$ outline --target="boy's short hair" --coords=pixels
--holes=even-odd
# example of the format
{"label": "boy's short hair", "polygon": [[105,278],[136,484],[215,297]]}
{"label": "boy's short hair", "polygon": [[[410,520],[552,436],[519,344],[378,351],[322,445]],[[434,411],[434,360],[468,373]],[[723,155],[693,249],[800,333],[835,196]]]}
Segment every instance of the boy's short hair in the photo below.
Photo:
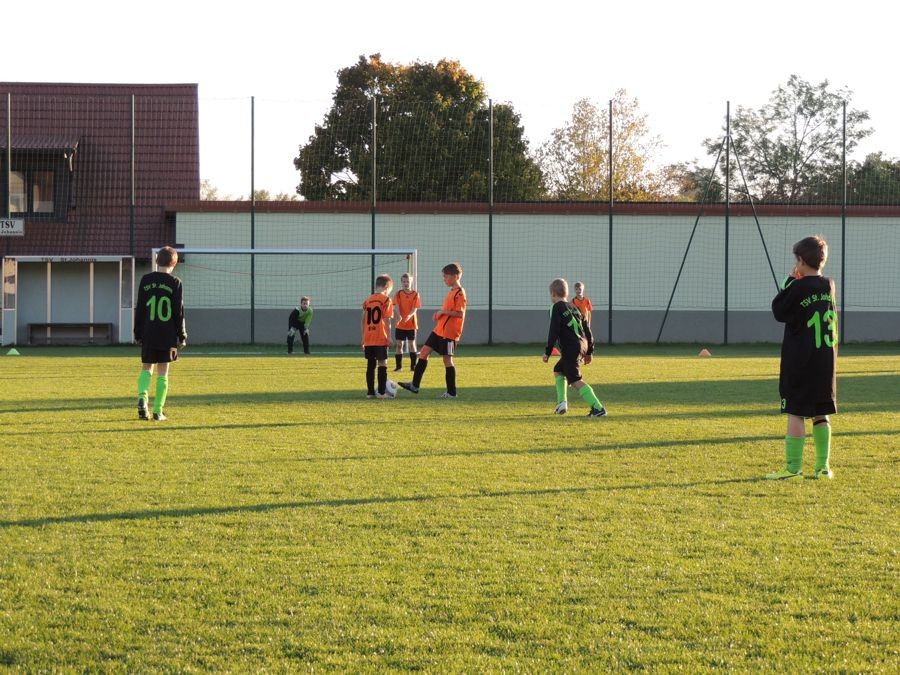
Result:
{"label": "boy's short hair", "polygon": [[300,300],[301,303],[305,301],[308,303],[310,302],[310,297],[308,296],[302,296]]}
{"label": "boy's short hair", "polygon": [[577,288],[584,288],[584,283],[580,281],[576,281],[574,284],[574,287]]}
{"label": "boy's short hair", "polygon": [[807,265],[811,268],[817,270],[821,270],[824,266],[827,260],[828,254],[828,246],[823,237],[817,235],[804,238],[795,244],[792,250],[794,255],[800,258]]}
{"label": "boy's short hair", "polygon": [[462,274],[462,268],[458,263],[454,262],[444,266],[442,269],[442,273],[447,274],[458,276]]}
{"label": "boy's short hair", "polygon": [[376,288],[386,288],[393,285],[393,282],[390,276],[386,274],[378,276],[375,281]]}
{"label": "boy's short hair", "polygon": [[563,298],[568,298],[568,282],[563,278],[556,278],[551,283],[549,288],[552,296]]}
{"label": "boy's short hair", "polygon": [[178,254],[177,250],[170,246],[165,246],[160,248],[156,257],[156,265],[162,267],[169,267],[178,262]]}
{"label": "boy's short hair", "polygon": [[401,280],[403,279],[407,279],[410,281],[412,281],[413,277],[411,274],[407,273],[403,273],[401,276]]}

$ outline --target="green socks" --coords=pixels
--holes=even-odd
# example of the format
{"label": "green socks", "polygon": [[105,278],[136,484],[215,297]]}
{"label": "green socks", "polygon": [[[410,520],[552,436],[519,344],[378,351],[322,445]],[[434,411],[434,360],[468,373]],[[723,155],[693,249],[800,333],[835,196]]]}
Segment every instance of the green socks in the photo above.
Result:
{"label": "green socks", "polygon": [[152,375],[150,371],[142,369],[137,382],[138,396],[146,401],[148,398],[148,393]]}
{"label": "green socks", "polygon": [[167,394],[168,386],[168,376],[157,376],[156,393],[154,401],[153,413],[158,414],[162,413]]}
{"label": "green socks", "polygon": [[785,440],[786,468],[793,473],[797,473],[801,471],[802,465],[803,452],[805,440],[805,436],[797,437],[786,435]]}
{"label": "green socks", "polygon": [[556,376],[555,381],[557,400],[557,404],[567,401],[567,384],[565,376]]}
{"label": "green socks", "polygon": [[831,429],[830,424],[826,423],[813,425],[813,436],[815,445],[816,459],[815,470],[818,471],[829,468],[829,462],[831,435]]}
{"label": "green socks", "polygon": [[593,390],[590,386],[585,384],[579,391],[580,397],[593,408],[601,409],[603,408],[602,404],[596,396]]}

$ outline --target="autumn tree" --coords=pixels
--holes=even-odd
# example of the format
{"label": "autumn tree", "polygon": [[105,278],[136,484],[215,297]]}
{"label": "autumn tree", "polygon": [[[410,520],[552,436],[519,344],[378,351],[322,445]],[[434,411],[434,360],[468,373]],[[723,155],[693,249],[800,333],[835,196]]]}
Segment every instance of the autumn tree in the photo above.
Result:
{"label": "autumn tree", "polygon": [[[588,99],[581,99],[574,105],[571,117],[565,124],[552,132],[550,139],[539,148],[537,157],[550,197],[563,200],[607,200],[609,196],[609,149],[610,125],[608,108],[598,106]],[[638,99],[629,97],[625,89],[619,89],[612,100],[613,174],[614,197],[618,200],[629,201],[655,200],[661,198],[665,191],[666,175],[652,168],[652,160],[663,145],[661,139],[650,131],[646,115],[640,112]]]}
{"label": "autumn tree", "polygon": [[[732,148],[740,160],[751,196],[760,201],[787,202],[820,201],[823,191],[833,193],[840,175],[843,147],[843,104],[850,101],[851,93],[847,88],[832,90],[827,80],[813,85],[796,75],[791,75],[786,83],[775,90],[766,104],[757,110],[737,106],[731,119]],[[868,112],[853,109],[847,106],[847,153],[851,153],[860,140],[872,133],[864,124],[869,118]],[[717,154],[722,144],[722,136],[705,140],[704,144],[710,156]],[[732,177],[737,169],[732,165]]]}
{"label": "autumn tree", "polygon": [[[374,188],[378,201],[485,201],[488,195],[490,144],[488,104],[483,85],[455,61],[443,60],[436,63],[391,64],[376,54],[340,71],[331,107],[306,144],[301,146],[294,163],[301,176],[297,192],[307,199],[371,200]],[[527,144],[518,114],[508,105],[494,106],[495,190],[511,200],[538,199],[541,195],[540,172],[527,153]],[[377,174],[373,177],[373,152]],[[373,114],[375,122],[373,147]]]}

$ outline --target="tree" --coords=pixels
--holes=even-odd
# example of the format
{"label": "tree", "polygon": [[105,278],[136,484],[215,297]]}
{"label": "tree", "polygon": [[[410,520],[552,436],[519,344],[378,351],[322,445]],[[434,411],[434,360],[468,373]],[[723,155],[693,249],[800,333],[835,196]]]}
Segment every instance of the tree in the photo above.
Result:
{"label": "tree", "polygon": [[[842,149],[843,102],[851,99],[851,92],[846,89],[830,90],[827,79],[815,86],[796,75],[791,75],[786,83],[775,90],[767,103],[757,110],[737,106],[731,120],[732,146],[741,163],[750,193],[758,200],[794,203],[818,198],[825,187],[831,192],[840,172]],[[851,152],[858,142],[872,132],[862,124],[870,118],[867,112],[847,107],[847,153]],[[722,137],[704,140],[704,144],[710,156],[717,154],[722,144]],[[732,167],[732,176],[739,176]]]}
{"label": "tree", "polygon": [[[483,85],[453,60],[405,65],[387,63],[377,54],[368,57],[360,56],[356,64],[340,71],[331,109],[293,161],[302,178],[297,192],[307,199],[372,200],[373,98],[375,103],[375,156],[378,174],[375,181],[378,201],[487,200],[488,192],[490,140],[486,98]],[[540,173],[527,156],[527,146],[518,116],[509,106],[496,106],[494,112],[495,145],[502,150],[503,162],[495,173],[508,199],[537,199],[541,193]]]}
{"label": "tree", "polygon": [[213,184],[209,179],[202,179],[200,186],[200,199],[206,201],[223,201],[232,199],[231,195],[225,196],[219,194],[219,188]]}
{"label": "tree", "polygon": [[848,170],[848,201],[858,204],[896,204],[900,198],[900,159],[885,159],[882,152],[868,154],[862,164],[853,164]]}
{"label": "tree", "polygon": [[[537,156],[550,196],[564,200],[607,200],[609,196],[609,142],[610,132],[609,115],[606,107],[599,108],[588,99],[582,99],[574,104],[571,118],[565,125],[552,131],[551,139],[539,148]],[[613,110],[612,126],[613,144],[613,186],[615,199],[626,201],[635,201],[659,199],[665,191],[666,175],[651,168],[650,161],[654,153],[662,147],[661,139],[650,132],[646,116],[640,112],[638,99],[629,97],[623,88],[616,92],[612,102]]]}
{"label": "tree", "polygon": [[666,166],[663,170],[666,180],[665,198],[674,201],[697,202],[711,203],[724,201],[724,186],[718,174],[713,172],[712,167],[703,167],[696,163],[692,165],[685,163]]}

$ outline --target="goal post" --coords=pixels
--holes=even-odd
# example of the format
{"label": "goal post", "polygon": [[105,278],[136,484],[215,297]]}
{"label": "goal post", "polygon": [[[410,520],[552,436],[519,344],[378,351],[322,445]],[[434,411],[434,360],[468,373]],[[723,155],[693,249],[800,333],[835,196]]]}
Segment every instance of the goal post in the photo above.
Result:
{"label": "goal post", "polygon": [[[395,288],[400,288],[400,277],[405,273],[411,274],[415,288],[417,271],[417,249],[404,248],[204,248],[182,247],[178,249],[179,262],[174,274],[183,281],[189,338],[197,342],[276,342],[282,339],[288,314],[302,296],[310,296],[322,338],[322,327],[344,335],[328,340],[334,344],[346,344],[357,339],[347,331],[358,331],[358,317],[350,326],[344,325],[352,309],[354,318],[365,297],[371,292],[374,278],[381,274],[391,275]],[[159,248],[152,250],[153,269]]]}

